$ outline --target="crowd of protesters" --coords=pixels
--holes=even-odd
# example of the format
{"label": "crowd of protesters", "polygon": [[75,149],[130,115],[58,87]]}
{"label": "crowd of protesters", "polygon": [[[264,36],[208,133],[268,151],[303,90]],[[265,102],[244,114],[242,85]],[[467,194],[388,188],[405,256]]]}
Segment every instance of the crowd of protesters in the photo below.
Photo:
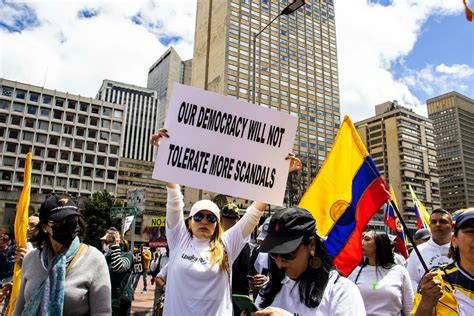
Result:
{"label": "crowd of protesters", "polygon": [[[309,212],[300,208],[284,208],[274,211],[272,217],[261,219],[267,207],[266,203],[254,202],[243,213],[233,202],[220,206],[209,200],[197,201],[185,217],[183,198],[179,184],[167,183],[166,233],[168,246],[152,253],[145,244],[130,250],[127,242],[116,228],[111,227],[101,236],[102,251],[83,243],[85,230],[84,221],[73,197],[63,194],[51,194],[42,204],[38,215],[33,215],[28,219],[27,248],[16,247],[13,235],[4,232],[0,236],[0,279],[2,287],[0,299],[4,304],[3,315],[9,303],[14,264],[22,267],[21,284],[15,306],[9,306],[15,315],[129,315],[139,279],[143,280],[142,293],[146,293],[148,282],[155,285],[154,301],[150,305],[156,315],[305,315],[474,315],[474,208],[463,211],[454,219],[450,213],[442,209],[434,210],[430,216],[430,230],[422,229],[413,234],[417,251],[411,251],[407,262],[398,258],[389,235],[382,232],[364,231],[361,242],[363,259],[359,266],[346,278],[339,273],[324,246],[324,238],[317,233],[315,220]],[[301,169],[301,161],[290,153],[290,172]],[[157,147],[162,137],[170,137],[163,128],[151,141]],[[244,305],[239,299],[246,296],[249,303]],[[250,237],[258,229],[254,243]]]}
{"label": "crowd of protesters", "polygon": [[280,209],[264,221],[258,219],[265,205],[254,204],[246,213],[254,216],[252,226],[261,222],[253,244],[248,237],[255,227],[245,230],[250,218],[241,217],[241,210],[233,202],[220,207],[210,201],[199,201],[193,207],[188,217],[184,217],[182,211],[182,197],[178,185],[168,184],[168,213],[176,217],[169,235],[169,247],[153,253],[143,244],[133,252],[116,228],[110,227],[102,238],[102,252],[81,242],[85,231],[83,219],[72,197],[62,194],[49,196],[40,208],[40,213],[29,217],[27,249],[17,247],[12,234],[2,233],[0,241],[0,274],[3,287],[0,297],[4,302],[3,316],[8,302],[15,261],[22,266],[22,283],[12,315],[130,315],[137,279],[145,278],[155,286],[155,299],[150,305],[155,315],[214,315],[243,315],[247,312],[232,300],[232,294],[247,295],[260,310],[255,315],[469,315],[474,313],[474,208],[462,212],[454,222],[450,213],[441,209],[433,211],[430,217],[430,230],[419,230],[414,235],[415,243],[429,272],[427,273],[415,251],[411,251],[406,267],[395,262],[393,243],[385,232],[365,231],[361,240],[363,260],[347,279],[340,275],[331,260],[317,231],[314,218],[305,209],[293,208]]}

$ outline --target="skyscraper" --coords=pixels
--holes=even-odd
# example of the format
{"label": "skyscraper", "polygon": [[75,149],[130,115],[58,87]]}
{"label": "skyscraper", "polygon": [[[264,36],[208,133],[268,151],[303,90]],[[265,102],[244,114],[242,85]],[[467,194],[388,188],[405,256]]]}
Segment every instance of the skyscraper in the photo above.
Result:
{"label": "skyscraper", "polygon": [[174,83],[181,83],[187,85],[191,84],[192,63],[192,59],[183,61],[172,46],[149,68],[148,75],[147,88],[153,90],[157,91],[160,108],[159,106],[158,127],[160,128],[164,126],[169,100],[171,96]]}
{"label": "skyscraper", "polygon": [[0,224],[7,226],[12,224],[23,183],[25,156],[28,152],[32,152],[33,156],[31,182],[31,205],[37,208],[43,201],[46,195],[52,192],[66,192],[76,196],[88,197],[95,191],[106,190],[113,194],[116,193],[124,114],[124,107],[120,105],[18,82],[0,79],[0,219],[3,211],[3,219]]}
{"label": "skyscraper", "polygon": [[[356,123],[357,130],[382,175],[394,189],[398,205],[410,229],[416,230],[416,220],[409,185],[413,188],[418,198],[425,206],[428,212],[440,207],[439,180],[436,164],[436,154],[434,140],[433,128],[431,120],[399,105],[397,101],[381,103],[375,107],[376,112],[375,116]],[[378,226],[383,228],[383,219],[380,213],[370,222],[375,225],[378,220]]]}
{"label": "skyscraper", "polygon": [[433,120],[440,178],[441,202],[443,208],[453,211],[463,208],[474,206],[474,132],[473,128],[474,120],[474,100],[456,92],[450,92],[434,98],[427,100],[428,113],[429,118]]}
{"label": "skyscraper", "polygon": [[158,128],[158,109],[159,105],[156,91],[141,87],[109,80],[103,80],[102,84],[97,95],[97,99],[117,104],[121,104],[125,109],[123,139],[123,144],[121,157],[139,160],[154,161],[154,148],[148,144],[151,136]]}
{"label": "skyscraper", "polygon": [[[152,214],[163,215],[166,208],[166,188],[164,183],[151,178],[156,150],[149,142],[151,135],[158,130],[158,120],[159,104],[156,91],[142,87],[110,80],[104,80],[96,98],[123,105],[125,112],[124,116],[123,149],[121,153],[116,197],[126,202],[128,197],[127,193],[129,189],[145,188],[144,214]],[[137,231],[142,233],[147,227],[141,216],[136,219]],[[138,240],[145,241],[139,237]]]}
{"label": "skyscraper", "polygon": [[[303,161],[305,167],[297,176],[291,175],[286,199],[287,204],[295,204],[310,182],[323,162],[332,145],[340,120],[336,39],[333,0],[308,0],[305,5],[291,15],[282,15],[263,32],[259,36],[256,43],[256,104],[288,113],[298,118],[299,122],[294,149]],[[252,88],[252,33],[257,33],[277,16],[288,5],[288,1],[212,0],[198,0],[194,49],[192,81],[193,86],[242,99],[251,100]]]}

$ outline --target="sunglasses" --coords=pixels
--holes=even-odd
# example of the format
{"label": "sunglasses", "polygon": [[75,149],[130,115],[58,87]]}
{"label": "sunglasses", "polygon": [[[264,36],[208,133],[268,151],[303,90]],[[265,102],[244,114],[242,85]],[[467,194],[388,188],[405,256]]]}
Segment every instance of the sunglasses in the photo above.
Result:
{"label": "sunglasses", "polygon": [[297,255],[297,252],[301,244],[293,251],[285,254],[281,254],[269,253],[269,255],[272,259],[276,261],[278,257],[286,261],[290,261],[295,259]]}
{"label": "sunglasses", "polygon": [[200,212],[198,212],[192,217],[195,222],[200,222],[206,217],[208,222],[211,223],[216,223],[217,221],[217,216],[213,214],[208,214],[206,215]]}

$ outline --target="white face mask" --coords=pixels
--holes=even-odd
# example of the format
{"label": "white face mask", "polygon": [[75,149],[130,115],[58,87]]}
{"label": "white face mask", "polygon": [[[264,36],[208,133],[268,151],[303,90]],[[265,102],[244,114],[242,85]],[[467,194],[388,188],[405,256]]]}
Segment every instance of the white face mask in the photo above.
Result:
{"label": "white face mask", "polygon": [[108,244],[103,244],[102,248],[104,253],[106,254],[104,255],[106,255],[110,253],[110,248]]}

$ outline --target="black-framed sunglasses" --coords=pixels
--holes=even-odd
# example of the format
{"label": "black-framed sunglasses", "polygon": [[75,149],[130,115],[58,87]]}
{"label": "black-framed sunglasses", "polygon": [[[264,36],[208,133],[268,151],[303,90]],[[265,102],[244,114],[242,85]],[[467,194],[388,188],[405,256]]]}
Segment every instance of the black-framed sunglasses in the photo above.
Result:
{"label": "black-framed sunglasses", "polygon": [[269,253],[269,255],[272,259],[276,261],[278,257],[279,257],[286,261],[290,261],[295,259],[297,255],[298,249],[300,248],[301,244],[293,251],[285,254],[283,254]]}
{"label": "black-framed sunglasses", "polygon": [[217,216],[211,213],[206,215],[201,212],[198,212],[192,217],[195,222],[200,222],[206,217],[208,222],[211,223],[216,223],[217,221]]}

